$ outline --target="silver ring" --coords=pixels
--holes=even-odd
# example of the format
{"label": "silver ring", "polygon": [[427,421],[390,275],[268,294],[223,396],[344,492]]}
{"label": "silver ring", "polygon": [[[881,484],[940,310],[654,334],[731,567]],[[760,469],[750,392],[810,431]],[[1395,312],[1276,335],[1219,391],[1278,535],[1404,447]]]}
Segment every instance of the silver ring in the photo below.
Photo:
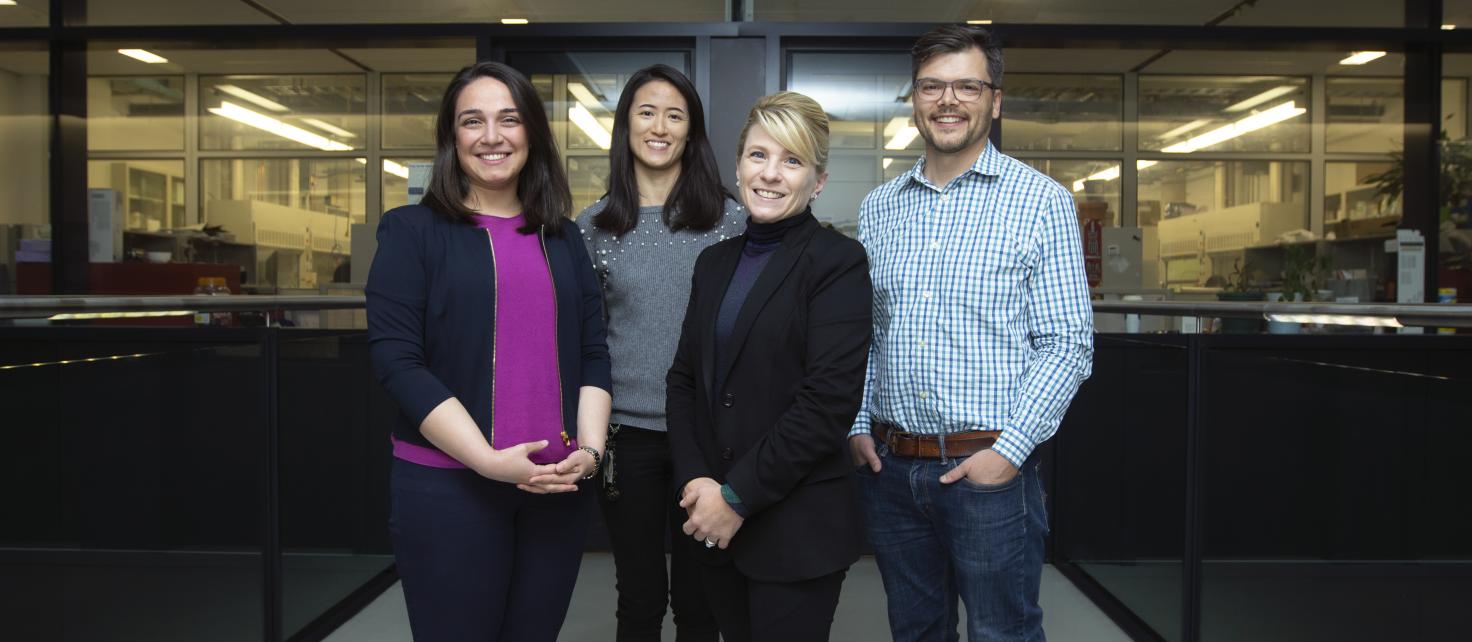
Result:
{"label": "silver ring", "polygon": [[713,541],[709,538],[705,538],[704,543],[706,548],[713,548],[717,545],[715,541]]}

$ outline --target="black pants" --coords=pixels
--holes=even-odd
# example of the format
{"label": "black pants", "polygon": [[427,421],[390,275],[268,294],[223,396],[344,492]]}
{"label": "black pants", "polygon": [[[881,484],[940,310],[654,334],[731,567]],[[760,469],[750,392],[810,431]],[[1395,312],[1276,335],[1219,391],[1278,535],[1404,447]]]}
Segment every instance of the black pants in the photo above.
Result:
{"label": "black pants", "polygon": [[814,579],[794,582],[761,582],[747,578],[733,564],[703,565],[701,571],[702,584],[713,608],[724,642],[814,642],[828,640],[842,585],[847,569]]}
{"label": "black pants", "polygon": [[[620,426],[614,440],[614,483],[619,495],[611,501],[603,491],[598,494],[608,528],[616,566],[617,600],[617,641],[622,642],[659,642],[667,603],[673,608],[678,642],[716,642],[717,626],[698,584],[698,564],[694,557],[696,543],[680,530],[687,517],[676,501],[667,435],[663,432],[625,426]],[[665,557],[667,536],[671,546],[668,576]]]}
{"label": "black pants", "polygon": [[392,470],[390,527],[398,572],[401,578],[413,637],[418,642],[555,642],[565,617],[577,577],[589,520],[588,496],[596,490],[591,484],[573,493],[536,495],[519,490],[513,485],[486,479],[469,470],[431,468],[395,459]]}

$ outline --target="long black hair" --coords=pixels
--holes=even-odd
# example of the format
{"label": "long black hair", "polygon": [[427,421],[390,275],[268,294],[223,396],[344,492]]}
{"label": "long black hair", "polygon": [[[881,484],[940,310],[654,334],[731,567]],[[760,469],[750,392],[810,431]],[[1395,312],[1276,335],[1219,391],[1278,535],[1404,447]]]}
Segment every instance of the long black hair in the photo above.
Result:
{"label": "long black hair", "polygon": [[648,82],[660,80],[670,83],[684,98],[688,107],[689,129],[681,159],[681,172],[664,205],[662,219],[672,232],[683,229],[710,230],[721,220],[727,193],[719,178],[719,171],[707,133],[702,102],[692,83],[684,74],[670,66],[658,64],[640,70],[633,74],[623,88],[616,110],[610,150],[610,168],[604,207],[593,219],[594,227],[620,236],[636,228],[639,216],[639,191],[634,167],[637,162],[630,146],[630,116],[636,91]]}
{"label": "long black hair", "polygon": [[519,232],[530,233],[542,228],[555,237],[563,232],[562,221],[573,207],[570,188],[540,97],[525,76],[510,66],[496,62],[480,62],[461,69],[446,88],[436,119],[436,153],[429,183],[421,203],[440,213],[469,223],[474,213],[462,203],[470,191],[469,180],[459,163],[456,148],[457,119],[455,112],[458,98],[466,86],[481,78],[491,78],[504,84],[510,93],[527,137],[527,160],[517,178],[517,196],[521,202],[526,223]]}

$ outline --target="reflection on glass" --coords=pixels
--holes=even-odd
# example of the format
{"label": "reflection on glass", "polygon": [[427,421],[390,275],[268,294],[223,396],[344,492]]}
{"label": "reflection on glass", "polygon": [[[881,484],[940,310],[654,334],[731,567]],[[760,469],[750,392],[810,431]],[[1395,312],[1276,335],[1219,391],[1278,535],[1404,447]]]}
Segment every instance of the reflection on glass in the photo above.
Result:
{"label": "reflection on glass", "polygon": [[1002,149],[1007,150],[1094,150],[1116,151],[1121,149],[1123,76],[1110,75],[1010,74],[1006,76],[1003,108]]}
{"label": "reflection on glass", "polygon": [[[1073,193],[1078,209],[1083,210],[1085,203],[1103,203],[1107,210],[1105,220],[1114,225],[1119,225],[1120,191],[1120,160],[1083,160],[1027,159],[1025,163],[1057,181]],[[1155,161],[1138,161],[1136,166],[1147,167],[1153,165]]]}
{"label": "reflection on glass", "polygon": [[1401,177],[1392,161],[1377,162],[1328,162],[1325,166],[1324,221],[1325,235],[1342,238],[1391,235],[1401,216]]}
{"label": "reflection on glass", "polygon": [[182,150],[184,146],[184,79],[181,75],[155,77],[90,77],[87,81],[88,150]]}
{"label": "reflection on glass", "polygon": [[1332,152],[1358,152],[1389,153],[1403,148],[1404,111],[1404,94],[1402,78],[1327,78],[1326,88],[1328,107],[1326,138],[1326,150]]}
{"label": "reflection on glass", "polygon": [[594,203],[606,193],[606,181],[610,167],[608,156],[600,155],[597,156],[571,156],[566,159],[569,180],[573,198],[573,216]]}
{"label": "reflection on glass", "polygon": [[1137,224],[1143,228],[1156,227],[1155,233],[1145,233],[1143,250],[1145,265],[1155,264],[1156,274],[1145,271],[1145,287],[1218,285],[1227,278],[1248,249],[1276,243],[1286,235],[1307,233],[1307,205],[1308,163],[1268,161],[1161,161],[1139,170]]}
{"label": "reflection on glass", "polygon": [[923,142],[913,124],[910,97],[910,61],[907,53],[796,53],[792,55],[789,89],[810,96],[822,105],[830,117],[830,148],[836,150],[923,150]]}
{"label": "reflection on glass", "polygon": [[1264,152],[1308,152],[1310,147],[1309,93],[1308,78],[1272,76],[1143,76],[1139,77],[1139,146],[1141,150],[1187,153],[1198,151]]}
{"label": "reflection on glass", "polygon": [[208,159],[201,162],[203,214],[206,223],[221,226],[235,241],[256,246],[256,284],[281,288],[314,288],[330,281],[349,256],[351,245],[351,223],[364,223],[366,159],[335,158],[331,159]]}
{"label": "reflection on glass", "polygon": [[[40,238],[49,222],[48,163],[51,125],[48,104],[48,59],[45,47],[41,45],[33,51],[17,50],[0,51],[0,147],[5,153],[0,155],[0,226],[25,225],[7,232],[24,239]],[[0,262],[9,276],[0,277],[0,293],[12,293],[16,257],[11,249],[0,250]],[[3,247],[15,247],[12,241]]]}
{"label": "reflection on glass", "polygon": [[88,188],[109,190],[104,194],[93,193],[92,199],[109,198],[115,201],[123,214],[124,229],[133,232],[160,232],[187,225],[184,196],[184,162],[180,160],[93,160],[88,163]]}
{"label": "reflection on glass", "polygon": [[434,146],[434,130],[436,114],[442,95],[454,74],[383,74],[382,79],[383,96],[382,107],[382,129],[383,147],[387,149],[412,148],[430,148]]}
{"label": "reflection on glass", "polygon": [[269,76],[221,76],[200,78],[201,113],[200,138],[201,150],[307,150],[342,151],[363,148],[366,123],[366,78],[362,75],[273,75]]}
{"label": "reflection on glass", "polygon": [[408,192],[410,174],[413,166],[418,163],[432,164],[432,158],[385,158],[382,162],[382,194],[383,212],[408,204],[411,201]]}

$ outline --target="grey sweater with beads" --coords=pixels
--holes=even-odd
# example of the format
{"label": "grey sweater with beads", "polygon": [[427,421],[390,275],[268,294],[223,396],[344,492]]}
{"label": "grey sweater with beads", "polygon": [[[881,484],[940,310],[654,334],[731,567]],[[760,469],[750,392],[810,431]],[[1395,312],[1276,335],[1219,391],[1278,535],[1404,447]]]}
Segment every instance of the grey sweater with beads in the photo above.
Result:
{"label": "grey sweater with beads", "polygon": [[676,349],[689,296],[693,267],[700,252],[715,243],[744,233],[747,214],[734,200],[726,199],[723,218],[709,231],[682,230],[672,233],[662,220],[662,206],[641,207],[637,227],[621,237],[596,228],[591,219],[604,208],[602,200],[583,210],[576,219],[604,290],[608,344],[613,372],[613,407],[610,422],[665,432],[665,379]]}

